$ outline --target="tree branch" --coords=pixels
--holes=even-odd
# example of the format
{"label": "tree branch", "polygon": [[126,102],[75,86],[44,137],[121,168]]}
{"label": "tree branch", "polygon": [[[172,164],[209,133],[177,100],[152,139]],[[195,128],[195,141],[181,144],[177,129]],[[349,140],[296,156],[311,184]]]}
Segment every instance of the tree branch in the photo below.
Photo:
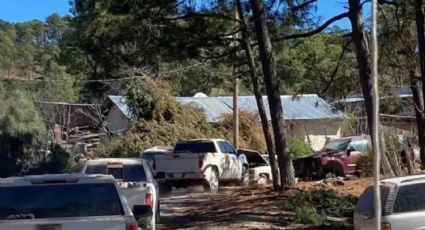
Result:
{"label": "tree branch", "polygon": [[349,46],[353,40],[351,38],[350,40],[346,42],[346,43],[343,47],[343,49],[341,53],[337,62],[337,64],[331,74],[331,78],[330,80],[320,94],[321,95],[323,95],[330,87],[335,78],[345,54],[348,49]]}
{"label": "tree branch", "polygon": [[325,29],[331,24],[335,22],[345,18],[348,17],[348,12],[346,12],[332,18],[328,20],[320,26],[314,30],[304,33],[289,35],[283,36],[277,39],[278,41],[282,40],[286,40],[300,38],[304,38],[309,37],[321,32]]}
{"label": "tree branch", "polygon": [[307,1],[298,5],[294,6],[289,8],[290,11],[296,11],[304,8],[313,3],[317,2],[319,0],[310,0],[308,1]]}

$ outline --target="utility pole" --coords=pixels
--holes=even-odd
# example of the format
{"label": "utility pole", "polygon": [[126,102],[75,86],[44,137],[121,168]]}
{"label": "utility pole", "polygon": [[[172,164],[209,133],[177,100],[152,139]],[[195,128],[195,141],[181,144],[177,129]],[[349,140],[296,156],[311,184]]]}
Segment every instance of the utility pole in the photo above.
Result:
{"label": "utility pole", "polygon": [[[240,148],[239,147],[239,106],[238,102],[239,96],[239,78],[235,66],[233,66],[234,85],[233,98],[233,144],[236,149]],[[234,2],[233,7],[233,11],[235,19],[235,29],[239,29],[239,15],[238,10],[236,4],[236,2]],[[234,45],[238,45],[237,39],[239,33],[235,33],[234,38],[235,38]]]}
{"label": "utility pole", "polygon": [[372,65],[372,122],[372,144],[374,155],[374,178],[373,182],[374,186],[374,207],[375,225],[375,229],[380,230],[381,228],[381,205],[380,182],[380,153],[379,120],[379,104],[378,81],[378,52],[377,29],[377,0],[372,0]]}

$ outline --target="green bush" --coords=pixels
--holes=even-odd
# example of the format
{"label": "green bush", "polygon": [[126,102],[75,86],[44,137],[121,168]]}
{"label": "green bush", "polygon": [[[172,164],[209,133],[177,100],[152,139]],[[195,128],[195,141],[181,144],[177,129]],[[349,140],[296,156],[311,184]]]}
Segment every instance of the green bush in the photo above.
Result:
{"label": "green bush", "polygon": [[353,196],[342,196],[338,191],[330,189],[324,190],[312,190],[300,192],[293,197],[284,202],[284,209],[295,212],[295,217],[297,221],[304,223],[319,224],[323,224],[326,219],[326,216],[339,217],[351,217],[353,214],[355,205],[357,198]]}
{"label": "green bush", "polygon": [[312,153],[313,151],[309,145],[303,140],[300,138],[292,138],[288,143],[288,152],[292,155],[290,156],[295,157],[307,155]]}

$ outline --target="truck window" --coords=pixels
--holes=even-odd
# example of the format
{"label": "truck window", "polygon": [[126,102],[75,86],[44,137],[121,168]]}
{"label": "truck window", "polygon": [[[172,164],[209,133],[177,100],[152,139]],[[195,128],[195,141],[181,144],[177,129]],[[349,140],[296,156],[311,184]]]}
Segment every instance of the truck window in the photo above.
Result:
{"label": "truck window", "polygon": [[228,150],[226,146],[224,141],[219,141],[218,144],[221,152],[224,153],[228,153]]}
{"label": "truck window", "polygon": [[103,174],[110,175],[114,176],[114,178],[121,180],[124,182],[142,182],[147,180],[146,177],[145,171],[142,164],[132,164],[124,165],[117,167],[118,166],[109,167],[108,168],[106,164],[102,165],[87,165],[86,169],[85,174]]}
{"label": "truck window", "polygon": [[425,196],[423,195],[425,191],[425,184],[414,184],[412,185],[407,185],[400,187],[398,191],[397,196],[394,202],[393,213],[399,213],[417,211],[421,210],[425,210]]}
{"label": "truck window", "polygon": [[369,150],[369,148],[368,141],[364,139],[357,139],[359,140],[354,140],[351,142],[349,147],[353,147],[355,150],[356,151],[364,152],[368,150]]}
{"label": "truck window", "polygon": [[92,216],[105,216],[124,215],[124,211],[115,186],[113,183],[97,184],[78,184],[44,185],[9,187],[0,187],[0,220],[13,219],[15,215],[21,214],[30,216],[36,219],[45,218],[83,217]]}
{"label": "truck window", "polygon": [[236,154],[236,152],[232,145],[226,142],[224,142],[228,153],[232,154]]}
{"label": "truck window", "polygon": [[183,142],[181,143],[177,143],[174,149],[174,152],[177,153],[186,152],[195,153],[199,153],[216,152],[215,146],[213,142]]}

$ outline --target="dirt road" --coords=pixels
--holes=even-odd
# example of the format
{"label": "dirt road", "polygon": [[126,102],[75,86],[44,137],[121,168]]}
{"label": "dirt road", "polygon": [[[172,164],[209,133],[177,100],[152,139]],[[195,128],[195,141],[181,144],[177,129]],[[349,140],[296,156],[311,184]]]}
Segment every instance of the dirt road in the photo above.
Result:
{"label": "dirt road", "polygon": [[268,189],[242,189],[234,187],[229,187],[224,189],[215,195],[200,193],[174,192],[170,197],[161,199],[161,223],[158,229],[209,229],[211,230],[242,229],[305,229],[305,226],[291,224],[291,214],[283,211],[278,207],[286,197],[273,192]]}

